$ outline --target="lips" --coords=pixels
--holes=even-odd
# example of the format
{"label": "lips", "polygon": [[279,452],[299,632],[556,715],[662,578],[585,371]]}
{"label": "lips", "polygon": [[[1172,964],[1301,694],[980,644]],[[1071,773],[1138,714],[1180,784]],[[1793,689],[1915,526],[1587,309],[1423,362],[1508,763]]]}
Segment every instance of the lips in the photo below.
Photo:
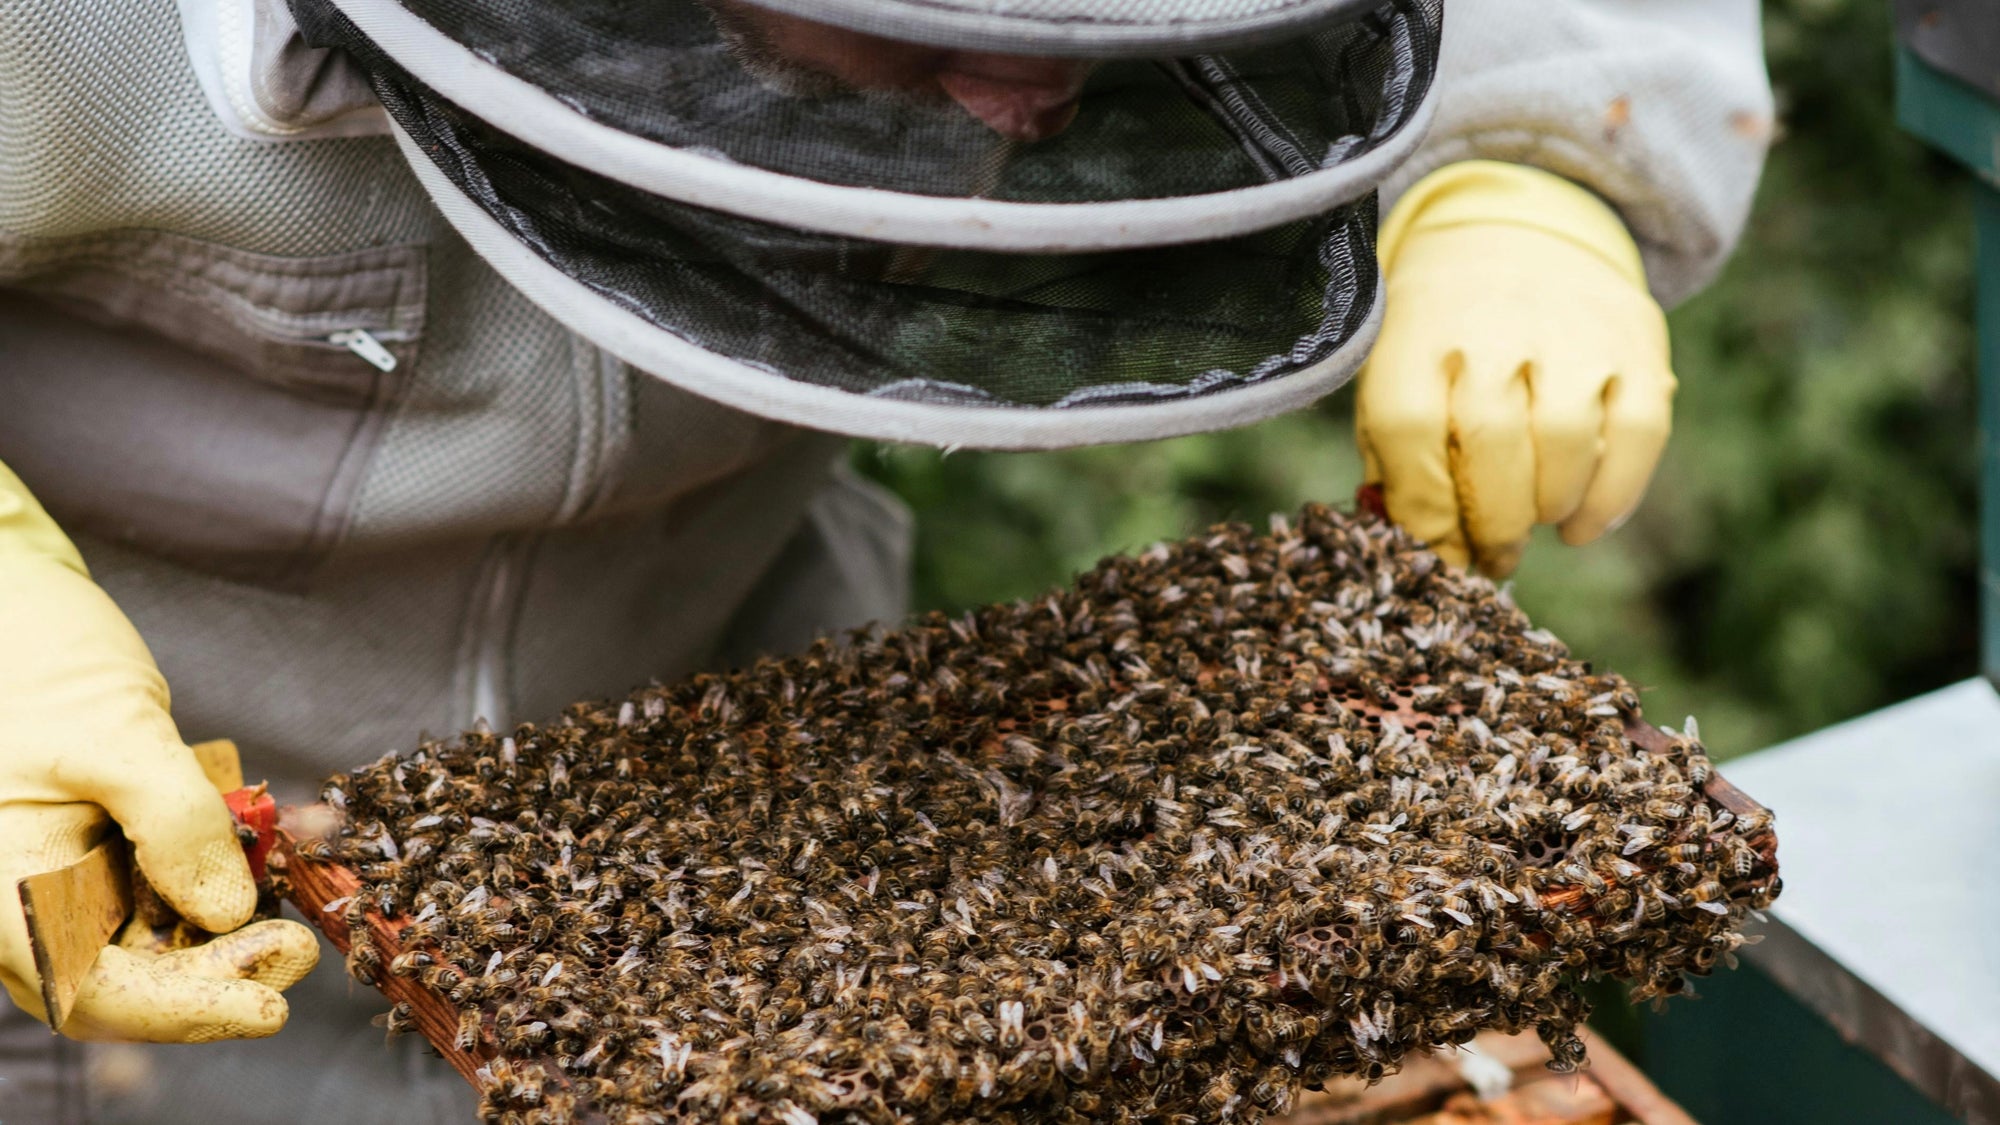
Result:
{"label": "lips", "polygon": [[1035,142],[1061,133],[1077,116],[1081,91],[1092,65],[1076,61],[968,54],[953,57],[938,74],[938,84],[952,100],[1000,135],[1016,141]]}

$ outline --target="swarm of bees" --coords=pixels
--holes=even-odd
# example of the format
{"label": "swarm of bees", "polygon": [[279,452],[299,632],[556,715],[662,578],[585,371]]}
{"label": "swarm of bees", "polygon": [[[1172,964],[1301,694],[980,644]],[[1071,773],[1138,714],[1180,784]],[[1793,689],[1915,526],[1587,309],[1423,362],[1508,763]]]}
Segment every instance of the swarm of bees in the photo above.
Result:
{"label": "swarm of bees", "polygon": [[[1562,1068],[1582,1065],[1580,980],[1610,974],[1655,997],[1731,958],[1745,915],[1775,895],[1766,813],[1733,813],[1703,796],[1711,768],[1692,728],[1645,751],[1629,737],[1639,704],[1629,684],[1577,662],[1485,580],[1455,572],[1390,525],[1314,507],[1260,535],[1239,524],[1102,565],[1049,597],[823,642],[804,655],[643,691],[623,703],[575,706],[553,724],[463,735],[331,780],[323,794],[344,822],[312,855],[356,871],[362,888],[338,906],[357,927],[348,967],[364,981],[412,977],[459,1012],[455,1047],[480,1052],[484,1118],[503,1123],[593,1120],[655,1125],[922,1125],[970,1120],[1020,1125],[1254,1125],[1336,1075],[1382,1076],[1408,1052],[1465,1042],[1484,1029],[1538,1030]],[[401,951],[386,959],[357,924],[369,916],[398,920]]]}

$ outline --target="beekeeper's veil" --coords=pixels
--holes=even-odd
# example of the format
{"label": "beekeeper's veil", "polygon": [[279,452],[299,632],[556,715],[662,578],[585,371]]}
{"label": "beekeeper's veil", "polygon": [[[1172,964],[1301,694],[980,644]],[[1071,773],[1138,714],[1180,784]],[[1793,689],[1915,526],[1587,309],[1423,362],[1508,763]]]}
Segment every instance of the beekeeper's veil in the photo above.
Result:
{"label": "beekeeper's veil", "polygon": [[[709,398],[818,429],[933,444],[1028,448],[1156,437],[1242,423],[1306,403],[1349,377],[1372,339],[1378,312],[1374,185],[1418,143],[1436,62],[1442,0],[292,0],[301,28],[314,43],[346,49],[372,77],[410,161],[449,219],[500,273],[573,329],[642,369]],[[1009,117],[985,92],[1018,68],[1052,103],[1032,121]]]}

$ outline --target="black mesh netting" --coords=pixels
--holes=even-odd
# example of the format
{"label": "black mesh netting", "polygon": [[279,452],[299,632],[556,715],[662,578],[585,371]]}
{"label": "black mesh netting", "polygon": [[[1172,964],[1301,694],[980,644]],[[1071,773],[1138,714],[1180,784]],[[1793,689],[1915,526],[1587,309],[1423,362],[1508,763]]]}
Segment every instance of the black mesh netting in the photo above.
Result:
{"label": "black mesh netting", "polygon": [[[942,196],[978,196],[1027,202],[1082,202],[1194,195],[1247,186],[1336,166],[1373,149],[1412,122],[1436,72],[1440,0],[1390,0],[1372,13],[1279,45],[1184,60],[1106,62],[1092,74],[1076,122],[1060,136],[1015,146],[943,98],[846,90],[791,74],[719,27],[713,0],[563,0],[404,0],[405,7],[472,52],[595,120],[644,139],[810,180]],[[334,0],[294,0],[301,24],[316,41],[351,47],[333,18]]]}
{"label": "black mesh netting", "polygon": [[[814,385],[881,397],[929,402],[1044,407],[1157,401],[1206,394],[1292,374],[1326,361],[1358,336],[1373,309],[1377,281],[1372,194],[1324,215],[1236,238],[1170,247],[1082,254],[1018,254],[908,247],[809,232],[674,202],[554,159],[433,93],[375,47],[340,14],[322,10],[315,38],[342,44],[374,75],[379,95],[400,126],[462,193],[536,254],[601,298],[710,353]],[[1246,151],[1218,141],[1199,165]],[[1190,60],[1183,67],[1198,70],[1214,60]]]}

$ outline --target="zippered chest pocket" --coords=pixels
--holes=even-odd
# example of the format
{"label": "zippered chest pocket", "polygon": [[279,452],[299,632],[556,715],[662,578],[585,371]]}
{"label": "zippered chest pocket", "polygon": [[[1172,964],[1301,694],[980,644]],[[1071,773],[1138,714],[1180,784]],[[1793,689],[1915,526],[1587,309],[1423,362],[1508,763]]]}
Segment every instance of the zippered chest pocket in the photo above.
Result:
{"label": "zippered chest pocket", "polygon": [[66,526],[223,576],[281,587],[301,587],[348,530],[355,497],[389,411],[414,385],[425,311],[425,252],[422,246],[393,246],[323,257],[257,255],[158,231],[120,231],[69,240],[0,239],[0,460],[13,466]]}

